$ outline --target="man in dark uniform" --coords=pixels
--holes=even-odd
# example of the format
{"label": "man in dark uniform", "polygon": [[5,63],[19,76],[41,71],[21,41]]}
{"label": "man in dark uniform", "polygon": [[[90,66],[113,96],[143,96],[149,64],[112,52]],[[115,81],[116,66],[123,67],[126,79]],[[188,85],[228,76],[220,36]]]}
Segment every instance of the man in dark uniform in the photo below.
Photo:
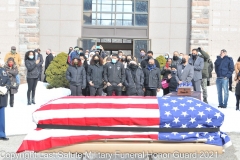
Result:
{"label": "man in dark uniform", "polygon": [[6,70],[2,67],[4,66],[4,62],[0,62],[0,140],[8,140],[10,139],[6,137],[5,130],[5,108],[7,105],[7,92],[10,88],[11,82],[8,76]]}
{"label": "man in dark uniform", "polygon": [[54,57],[53,56],[50,49],[49,48],[46,52],[47,56],[45,60],[45,69],[44,73],[45,75],[44,82],[48,82],[46,80],[46,74],[45,74],[47,69]]}

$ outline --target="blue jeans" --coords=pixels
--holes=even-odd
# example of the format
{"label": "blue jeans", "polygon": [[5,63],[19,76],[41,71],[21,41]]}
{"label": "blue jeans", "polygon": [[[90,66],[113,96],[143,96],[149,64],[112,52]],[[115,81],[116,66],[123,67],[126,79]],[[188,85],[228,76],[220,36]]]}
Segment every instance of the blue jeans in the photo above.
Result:
{"label": "blue jeans", "polygon": [[16,76],[16,83],[19,84],[20,84],[20,77],[18,73]]}
{"label": "blue jeans", "polygon": [[0,105],[0,138],[5,138],[6,137],[5,130],[5,107],[1,107]]}
{"label": "blue jeans", "polygon": [[[216,83],[217,87],[218,97],[219,106],[221,106],[225,108],[227,107],[228,98],[229,96],[229,92],[228,87],[229,79],[221,78],[217,78]],[[222,93],[222,89],[224,92],[224,102],[223,100]]]}

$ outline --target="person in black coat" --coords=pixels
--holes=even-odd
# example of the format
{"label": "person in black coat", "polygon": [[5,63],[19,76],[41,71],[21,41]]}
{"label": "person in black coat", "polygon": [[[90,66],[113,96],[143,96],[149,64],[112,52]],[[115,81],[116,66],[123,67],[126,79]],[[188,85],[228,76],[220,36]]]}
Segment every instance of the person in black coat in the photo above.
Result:
{"label": "person in black coat", "polygon": [[[27,71],[27,80],[28,88],[27,95],[28,105],[31,105],[31,103],[35,104],[35,93],[38,80],[39,74],[39,69],[38,71],[40,59],[36,60],[35,56],[34,51],[27,51],[25,55],[25,64]],[[30,99],[30,94],[32,94],[32,99]]]}
{"label": "person in black coat", "polygon": [[237,82],[235,90],[236,102],[236,109],[238,112],[239,108],[240,96],[240,73],[238,73],[237,78]]}
{"label": "person in black coat", "polygon": [[144,75],[142,69],[138,66],[137,62],[133,61],[130,61],[128,68],[126,68],[125,73],[126,77],[124,82],[124,86],[126,86],[126,95],[129,96],[144,96],[143,85],[144,87]]}
{"label": "person in black coat", "polygon": [[167,81],[169,84],[169,92],[171,93],[172,92],[176,92],[178,85],[178,83],[176,79],[176,72],[177,72],[175,68],[172,68],[171,72],[172,73],[168,75],[168,80]]}
{"label": "person in black coat", "polygon": [[144,84],[145,96],[156,96],[156,92],[160,92],[161,86],[161,82],[160,69],[156,67],[156,65],[154,63],[154,59],[152,58],[153,59],[149,59],[148,65],[147,67],[143,69],[144,77]]}
{"label": "person in black coat", "polygon": [[10,88],[11,82],[7,74],[7,71],[3,68],[4,62],[1,62],[0,67],[0,140],[8,140],[10,139],[6,137],[5,130],[5,106],[6,108],[8,101],[7,103],[8,97],[8,93],[7,93]]}
{"label": "person in black coat", "polygon": [[100,96],[102,95],[103,87],[104,77],[104,73],[103,60],[100,55],[94,55],[91,60],[89,67],[88,65],[87,77],[87,81],[89,85],[90,95],[91,96]]}
{"label": "person in black coat", "polygon": [[[84,67],[86,74],[87,74],[89,64],[88,66],[88,64],[87,59],[84,53],[80,53],[80,55],[79,56],[82,63],[83,68]],[[87,83],[86,84],[86,88],[82,90],[82,94],[85,96],[89,96],[90,94],[89,88],[89,84]],[[87,79],[85,80],[87,81]]]}
{"label": "person in black coat", "polygon": [[[147,67],[148,65],[148,63],[149,59],[153,59],[153,52],[152,51],[148,51],[147,54],[147,58],[141,61],[141,68],[143,69]],[[154,58],[154,63],[156,67],[160,69],[160,65],[159,62],[155,59]]]}
{"label": "person in black coat", "polygon": [[42,67],[43,61],[44,63],[43,57],[41,53],[41,50],[40,49],[36,49],[35,51],[34,49],[35,55],[35,60],[40,60],[38,65],[39,73],[38,81],[41,81],[42,71]]}
{"label": "person in black coat", "polygon": [[121,96],[122,94],[122,90],[123,84],[125,80],[125,70],[123,64],[117,60],[119,59],[117,54],[112,54],[112,62],[106,64],[104,68],[104,80],[107,85],[107,96],[112,96],[114,90],[117,96]]}
{"label": "person in black coat", "polygon": [[54,58],[54,56],[52,54],[50,49],[49,48],[46,52],[47,56],[45,60],[45,69],[44,73],[45,75],[44,82],[48,82],[46,80],[46,74],[45,74],[47,69],[51,62]]}
{"label": "person in black coat", "polygon": [[72,61],[72,65],[68,67],[67,71],[66,72],[66,79],[69,81],[70,85],[71,95],[74,96],[82,96],[82,89],[85,89],[86,87],[86,72],[79,57],[75,57]]}

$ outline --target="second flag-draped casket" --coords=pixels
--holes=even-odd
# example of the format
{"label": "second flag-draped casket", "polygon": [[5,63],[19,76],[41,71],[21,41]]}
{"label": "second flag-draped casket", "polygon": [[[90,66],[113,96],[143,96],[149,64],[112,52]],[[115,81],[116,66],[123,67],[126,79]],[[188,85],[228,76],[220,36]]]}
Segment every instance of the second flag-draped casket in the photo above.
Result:
{"label": "second flag-draped casket", "polygon": [[28,134],[23,141],[17,152],[29,151],[33,151],[37,152],[57,147],[67,146],[80,143],[104,139],[120,139],[143,140],[154,140],[182,142],[202,140],[204,139],[206,144],[226,147],[232,145],[228,136],[220,131],[219,128],[222,124],[225,116],[218,110],[196,99],[189,97],[102,97],[63,97],[49,102],[41,107],[33,113],[33,120],[37,125],[37,129]]}

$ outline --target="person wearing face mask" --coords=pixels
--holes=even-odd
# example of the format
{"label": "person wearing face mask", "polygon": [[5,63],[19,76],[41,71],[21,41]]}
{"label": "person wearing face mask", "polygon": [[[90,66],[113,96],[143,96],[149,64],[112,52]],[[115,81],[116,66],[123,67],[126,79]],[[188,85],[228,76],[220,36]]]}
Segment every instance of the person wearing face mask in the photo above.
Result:
{"label": "person wearing face mask", "polygon": [[[176,80],[179,85],[185,82],[190,83],[191,83],[194,75],[194,67],[188,63],[189,57],[188,55],[184,54],[183,55],[183,56],[181,64],[177,66],[176,73]],[[175,68],[175,66],[171,66],[174,68]]]}
{"label": "person wearing face mask", "polygon": [[[83,48],[81,48],[77,46],[75,48],[74,46],[74,51],[72,52],[70,58],[71,56],[71,61],[76,57],[78,56],[78,58],[80,54],[83,53]],[[73,63],[71,62],[70,62],[71,64]]]}
{"label": "person wearing face mask", "polygon": [[44,72],[45,76],[44,78],[44,82],[48,82],[47,81],[46,78],[47,80],[46,74],[45,74],[47,69],[51,62],[54,58],[54,57],[51,52],[51,49],[47,49],[46,52],[47,57],[45,59],[45,68]]}
{"label": "person wearing face mask", "polygon": [[[148,65],[148,63],[149,59],[153,59],[153,52],[152,51],[148,51],[147,54],[147,58],[146,59],[141,61],[141,67],[142,69],[147,67]],[[160,67],[159,62],[155,59],[154,58],[154,63],[156,67],[160,69]]]}
{"label": "person wearing face mask", "polygon": [[[167,60],[166,65],[162,68],[161,73],[162,77],[163,75],[162,81],[164,81],[162,82],[167,81],[169,73],[170,75],[171,73],[171,67],[172,59],[170,58],[168,59]],[[169,92],[169,87],[165,88],[163,85],[162,89],[163,87],[163,95],[167,95]]]}
{"label": "person wearing face mask", "polygon": [[122,58],[124,54],[123,53],[123,51],[119,50],[118,53],[119,59],[123,59]]}
{"label": "person wearing face mask", "polygon": [[138,63],[134,61],[130,61],[128,68],[126,68],[125,72],[125,76],[126,78],[124,82],[124,86],[126,86],[126,95],[129,96],[144,96],[143,85],[144,87],[144,75],[142,69],[136,64]]}
{"label": "person wearing face mask", "polygon": [[121,96],[122,94],[122,90],[123,84],[125,80],[125,71],[124,67],[122,63],[118,61],[118,57],[119,58],[117,54],[112,54],[112,62],[108,63],[105,64],[104,71],[104,80],[108,87],[107,88],[107,96],[112,96],[114,90],[117,96]]}
{"label": "person wearing face mask", "polygon": [[66,78],[69,82],[70,84],[71,96],[82,96],[82,90],[86,88],[86,72],[79,57],[79,55],[72,60],[72,65],[70,66],[68,66],[68,68],[66,72]]}
{"label": "person wearing face mask", "polygon": [[198,49],[193,49],[192,51],[192,55],[190,59],[189,60],[189,64],[193,66],[194,68],[194,76],[192,82],[194,90],[195,91],[196,91],[200,92],[201,90],[202,73],[202,71],[204,67],[204,59],[202,57],[198,56]]}
{"label": "person wearing face mask", "polygon": [[167,52],[164,57],[165,57],[166,61],[168,60],[169,56],[169,54]]}
{"label": "person wearing face mask", "polygon": [[141,63],[141,62],[147,58],[146,53],[144,49],[141,49],[140,52],[138,59],[137,57],[139,65],[140,67]]}
{"label": "person wearing face mask", "polygon": [[71,65],[71,55],[73,51],[73,48],[71,47],[69,47],[68,57],[67,60],[67,64],[70,65]]}
{"label": "person wearing face mask", "polygon": [[36,49],[35,51],[34,49],[35,55],[35,59],[38,60],[39,58],[40,61],[38,65],[39,69],[38,67],[39,71],[39,74],[38,81],[41,81],[42,71],[42,67],[43,61],[44,63],[43,57],[41,53],[41,50],[40,49]]}
{"label": "person wearing face mask", "polygon": [[182,59],[183,55],[183,53],[180,53],[179,56],[180,59]]}
{"label": "person wearing face mask", "polygon": [[178,85],[178,83],[176,79],[176,72],[177,72],[176,68],[171,67],[173,68],[171,68],[171,72],[172,73],[168,74],[168,78],[167,82],[169,83],[169,91],[170,93],[175,92],[176,92]]}
{"label": "person wearing face mask", "polygon": [[19,72],[18,73],[18,68],[13,58],[11,57],[6,61],[8,62],[4,65],[4,69],[6,70],[8,76],[11,81],[10,90],[9,89],[10,103],[9,101],[10,107],[12,107],[14,106],[14,93],[15,95],[18,91],[19,84],[17,84],[16,76]]}
{"label": "person wearing face mask", "polygon": [[[80,53],[80,57],[79,55],[83,68],[84,67],[86,74],[88,70],[88,65],[89,67],[87,60],[87,59],[84,54],[85,53]],[[90,94],[89,88],[89,84],[87,82],[85,89],[82,90],[82,94],[85,96],[89,96]]]}
{"label": "person wearing face mask", "polygon": [[[18,68],[20,68],[20,67],[22,63],[22,59],[20,54],[16,52],[16,47],[14,46],[11,47],[11,52],[7,53],[4,58],[4,62],[6,63],[9,57],[10,59],[10,57],[14,58],[14,60]],[[17,79],[17,83],[20,84],[20,76],[21,75],[17,74],[16,79]]]}
{"label": "person wearing face mask", "polygon": [[[35,56],[34,51],[27,51],[25,55],[25,64],[27,71],[27,82],[28,86],[27,95],[28,105],[35,104],[35,96],[36,88],[38,80],[39,75],[39,71],[38,69],[40,60],[35,60]],[[30,99],[30,95],[31,93],[31,97]]]}
{"label": "person wearing face mask", "polygon": [[91,96],[101,96],[103,91],[104,72],[103,61],[102,57],[98,56],[100,55],[94,55],[92,58],[91,62],[88,68],[87,75],[87,82],[89,83],[90,95]]}
{"label": "person wearing face mask", "polygon": [[144,86],[145,96],[156,96],[157,92],[160,92],[161,86],[161,82],[160,69],[156,67],[155,62],[153,58],[152,58],[150,59],[149,59],[147,67],[146,66],[143,70],[144,76]]}
{"label": "person wearing face mask", "polygon": [[177,66],[181,64],[182,59],[178,57],[180,56],[178,51],[174,51],[173,53],[172,66],[175,66],[173,67],[177,68]]}

